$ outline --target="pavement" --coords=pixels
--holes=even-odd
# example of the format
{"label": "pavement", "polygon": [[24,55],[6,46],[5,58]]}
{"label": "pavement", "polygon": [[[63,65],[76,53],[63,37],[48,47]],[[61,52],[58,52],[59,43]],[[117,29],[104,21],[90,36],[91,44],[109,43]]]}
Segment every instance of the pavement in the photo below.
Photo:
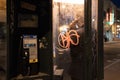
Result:
{"label": "pavement", "polygon": [[104,45],[104,80],[120,80],[120,40],[118,39],[113,41],[107,42],[105,42]]}

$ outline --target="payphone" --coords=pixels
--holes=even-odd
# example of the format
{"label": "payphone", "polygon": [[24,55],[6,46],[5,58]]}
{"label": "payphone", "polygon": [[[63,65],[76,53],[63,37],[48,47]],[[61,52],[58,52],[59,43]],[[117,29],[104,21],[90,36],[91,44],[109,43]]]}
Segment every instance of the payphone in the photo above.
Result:
{"label": "payphone", "polygon": [[[38,62],[37,53],[38,53],[37,48],[37,36],[35,35],[23,35],[23,46],[24,54],[27,56],[29,53],[29,63],[33,63]],[[26,50],[27,48],[27,52]]]}
{"label": "payphone", "polygon": [[[22,64],[23,70],[22,74],[25,75],[29,75],[39,72],[34,69],[33,71],[33,66],[31,65],[35,64],[33,65],[37,64],[38,60],[38,48],[37,39],[37,35],[23,35],[22,38],[23,42],[22,40],[23,44],[22,42],[23,45],[22,50],[23,50],[22,55],[22,60],[23,66]],[[37,68],[37,65],[36,66]]]}
{"label": "payphone", "polygon": [[38,78],[38,77],[43,79],[43,77],[49,77],[50,79],[51,80],[53,74],[52,51],[52,32],[51,13],[52,15],[51,6],[52,6],[51,1],[47,0],[37,0],[39,1],[33,0],[10,0],[8,4],[9,4],[10,8],[9,6],[8,12],[10,13],[8,16],[9,20],[10,20],[8,24],[9,24],[9,49],[8,62],[8,80],[15,79],[22,78],[22,80],[27,77],[27,80],[35,79]]}

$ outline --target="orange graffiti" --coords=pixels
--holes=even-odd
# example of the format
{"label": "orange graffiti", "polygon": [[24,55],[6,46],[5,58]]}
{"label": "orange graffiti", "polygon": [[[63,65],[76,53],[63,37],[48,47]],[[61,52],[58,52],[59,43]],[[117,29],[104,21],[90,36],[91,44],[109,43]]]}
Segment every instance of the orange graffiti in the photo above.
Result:
{"label": "orange graffiti", "polygon": [[[67,31],[65,34],[61,33],[58,35],[58,42],[59,46],[65,49],[68,48],[70,48],[70,44],[77,45],[78,45],[79,41],[79,37],[80,37],[77,32],[76,30],[69,30],[71,31]],[[75,41],[71,38],[74,37],[75,39]]]}

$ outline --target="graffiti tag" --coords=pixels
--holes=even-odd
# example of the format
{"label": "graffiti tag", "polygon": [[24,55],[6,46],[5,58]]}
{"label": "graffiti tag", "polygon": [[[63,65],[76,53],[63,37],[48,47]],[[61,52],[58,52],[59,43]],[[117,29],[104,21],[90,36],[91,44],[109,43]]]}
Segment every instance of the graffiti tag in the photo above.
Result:
{"label": "graffiti tag", "polygon": [[[58,35],[58,42],[59,46],[65,49],[68,48],[70,48],[70,44],[74,45],[78,45],[79,41],[79,37],[80,37],[77,32],[76,30],[70,30],[64,33],[65,34],[61,33]],[[73,39],[74,36],[75,39]]]}

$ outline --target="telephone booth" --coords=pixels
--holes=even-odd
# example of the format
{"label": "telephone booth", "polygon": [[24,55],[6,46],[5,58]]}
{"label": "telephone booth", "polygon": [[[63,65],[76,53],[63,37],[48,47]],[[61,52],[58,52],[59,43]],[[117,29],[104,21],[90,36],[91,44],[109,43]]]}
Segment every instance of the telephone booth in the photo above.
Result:
{"label": "telephone booth", "polygon": [[[80,80],[102,80],[103,78],[103,39],[100,37],[103,37],[103,28],[102,26],[103,20],[102,16],[103,12],[103,7],[101,6],[103,2],[102,0],[7,0],[7,12],[8,34],[8,40],[9,38],[8,45],[8,62],[7,79],[12,80],[67,80],[71,80],[72,76],[72,74],[77,75],[78,75]],[[76,70],[73,69],[75,68]]]}
{"label": "telephone booth", "polygon": [[98,80],[103,78],[103,54],[100,53],[103,53],[103,40],[99,38],[102,37],[102,28],[103,30],[102,23],[102,6],[100,6],[102,2],[103,1],[97,0],[53,0],[52,5],[53,9],[52,7],[53,15],[52,13],[53,19],[53,48],[54,70],[54,74],[58,73],[57,71],[61,72],[62,76],[63,76],[63,80],[65,79],[70,80],[71,77],[80,77],[77,79],[82,80]]}

